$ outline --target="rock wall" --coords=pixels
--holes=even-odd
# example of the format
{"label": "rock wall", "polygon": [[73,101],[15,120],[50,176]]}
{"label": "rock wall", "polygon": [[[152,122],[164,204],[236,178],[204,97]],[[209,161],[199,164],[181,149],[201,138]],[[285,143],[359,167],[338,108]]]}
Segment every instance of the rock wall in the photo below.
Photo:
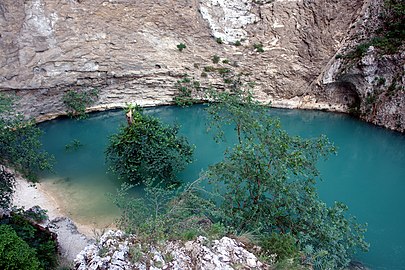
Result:
{"label": "rock wall", "polygon": [[383,12],[383,0],[376,0],[367,5],[362,15],[353,27],[346,40],[340,49],[325,68],[320,77],[317,85],[325,90],[325,98],[337,102],[341,102],[348,101],[352,103],[351,110],[365,120],[374,124],[379,125],[405,133],[405,47],[403,43],[396,53],[384,54],[374,46],[369,46],[366,52],[360,57],[356,57],[352,59],[345,57],[356,49],[359,44],[364,44],[370,41],[373,37],[375,30],[379,27],[382,22],[378,19]]}
{"label": "rock wall", "polygon": [[[185,74],[200,81],[203,86],[223,84],[218,75],[212,73],[202,76],[204,66],[231,67],[236,74],[244,74],[247,81],[254,81],[257,98],[263,101],[272,101],[273,106],[296,108],[310,108],[340,111],[347,111],[355,96],[341,84],[339,94],[330,90],[329,83],[324,84],[320,78],[336,53],[342,48],[353,33],[353,26],[365,13],[370,0],[286,0],[264,1],[241,0],[101,0],[1,0],[0,5],[0,91],[17,93],[20,98],[20,110],[27,115],[40,119],[65,113],[62,101],[63,92],[73,89],[84,89],[96,87],[102,92],[100,98],[93,110],[123,106],[127,102],[136,102],[146,105],[170,103],[176,90],[175,82]],[[217,55],[227,63],[212,64],[213,55]],[[262,44],[264,52],[260,53],[253,48],[253,44]],[[188,47],[180,52],[176,46],[182,42]],[[234,45],[239,41],[241,46]],[[221,38],[222,44],[216,38]]]}

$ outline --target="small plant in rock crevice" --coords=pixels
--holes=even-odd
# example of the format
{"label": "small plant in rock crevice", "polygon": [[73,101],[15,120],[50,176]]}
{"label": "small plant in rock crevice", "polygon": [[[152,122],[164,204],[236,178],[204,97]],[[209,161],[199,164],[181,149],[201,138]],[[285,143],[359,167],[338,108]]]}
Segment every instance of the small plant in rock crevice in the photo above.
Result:
{"label": "small plant in rock crevice", "polygon": [[264,52],[263,45],[262,43],[257,43],[253,45],[254,48],[257,52],[262,53]]}
{"label": "small plant in rock crevice", "polygon": [[214,55],[212,58],[212,62],[215,64],[219,63],[220,59],[221,58],[217,55]]}
{"label": "small plant in rock crevice", "polygon": [[183,43],[181,43],[177,45],[177,49],[181,52],[185,49],[186,49],[187,46]]}

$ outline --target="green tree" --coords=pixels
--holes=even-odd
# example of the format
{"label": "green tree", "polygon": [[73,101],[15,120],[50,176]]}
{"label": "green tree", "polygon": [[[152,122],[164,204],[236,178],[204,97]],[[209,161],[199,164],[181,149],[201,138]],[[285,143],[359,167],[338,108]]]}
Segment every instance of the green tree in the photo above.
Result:
{"label": "green tree", "polygon": [[63,104],[67,107],[68,111],[68,116],[72,118],[74,117],[78,119],[83,119],[87,117],[86,112],[86,108],[94,103],[98,98],[99,94],[99,90],[94,88],[86,91],[80,91],[70,90],[66,92],[63,96]]}
{"label": "green tree", "polygon": [[40,264],[36,255],[34,249],[30,248],[27,243],[22,240],[16,233],[11,226],[2,224],[0,224],[0,269],[9,270],[34,270],[41,269]]}
{"label": "green tree", "polygon": [[219,204],[224,214],[223,222],[239,231],[258,231],[262,234],[270,234],[274,232],[281,234],[291,234],[296,240],[299,247],[307,252],[307,262],[323,269],[339,269],[345,267],[350,261],[350,257],[357,247],[367,249],[367,245],[364,241],[364,229],[351,218],[345,218],[346,206],[340,203],[330,207],[319,200],[315,186],[319,173],[316,167],[317,161],[335,152],[333,145],[323,136],[313,139],[304,139],[297,136],[290,136],[282,129],[279,120],[270,117],[263,106],[257,104],[250,93],[236,90],[230,93],[211,93],[210,99],[217,101],[209,106],[208,111],[213,121],[212,125],[219,139],[223,138],[223,125],[234,125],[238,142],[232,149],[228,150],[223,161],[210,167],[206,175],[207,179],[218,187],[217,192],[223,197]]}
{"label": "green tree", "polygon": [[38,172],[44,170],[51,169],[53,158],[47,153],[41,149],[42,145],[40,139],[42,132],[35,124],[34,120],[27,120],[20,114],[16,113],[13,107],[14,99],[11,97],[0,93],[0,163],[10,165],[14,167],[25,175],[31,179],[35,179]]}
{"label": "green tree", "polygon": [[174,127],[163,124],[159,119],[144,114],[141,108],[137,106],[129,109],[128,113],[130,118],[128,126],[122,126],[117,134],[111,136],[109,144],[106,151],[107,159],[111,165],[111,170],[117,173],[123,178],[134,183],[140,183],[152,179],[158,182],[162,182],[171,183],[176,181],[176,174],[185,168],[186,165],[192,161],[193,148],[184,137],[178,136],[178,127]]}
{"label": "green tree", "polygon": [[[231,125],[235,128],[235,135],[237,142],[232,149],[227,150],[224,160],[210,167],[201,179],[210,181],[214,189],[205,189],[200,179],[183,189],[164,191],[164,185],[155,184],[147,179],[157,177],[152,173],[146,178],[146,198],[131,200],[126,197],[128,186],[123,188],[113,202],[124,211],[119,226],[149,239],[175,238],[190,239],[199,234],[204,234],[216,227],[221,233],[215,235],[220,236],[227,232],[240,233],[252,231],[259,235],[266,254],[279,253],[281,260],[291,257],[298,263],[309,264],[315,269],[342,269],[348,264],[353,253],[359,248],[366,250],[368,246],[364,239],[364,226],[356,223],[355,219],[347,215],[347,207],[341,202],[329,207],[319,199],[315,185],[319,174],[316,165],[320,158],[326,158],[335,151],[334,146],[323,136],[313,139],[304,139],[297,136],[291,136],[281,129],[280,121],[269,116],[266,108],[257,104],[250,93],[238,90],[243,86],[239,83],[234,83],[229,93],[211,91],[208,98],[214,102],[207,107],[212,120],[210,128],[215,132],[218,142],[224,139],[223,127]],[[132,131],[123,131],[110,141],[112,146],[115,142],[125,154],[124,162],[127,158],[136,157],[132,160],[148,160],[138,158],[136,151],[131,150],[137,143],[139,137],[145,138],[144,142],[149,147],[156,142],[147,143],[148,135],[138,135]],[[134,109],[131,118],[130,125],[122,129],[132,129],[138,122],[143,128],[141,134],[155,133],[156,123],[150,125],[140,119],[146,116]],[[130,170],[131,166],[139,166],[140,162],[127,167],[119,163],[125,173],[140,173],[137,168]],[[158,146],[165,154],[170,144],[166,143]],[[160,175],[158,179],[162,182],[171,178]],[[205,228],[202,224],[212,224]]]}

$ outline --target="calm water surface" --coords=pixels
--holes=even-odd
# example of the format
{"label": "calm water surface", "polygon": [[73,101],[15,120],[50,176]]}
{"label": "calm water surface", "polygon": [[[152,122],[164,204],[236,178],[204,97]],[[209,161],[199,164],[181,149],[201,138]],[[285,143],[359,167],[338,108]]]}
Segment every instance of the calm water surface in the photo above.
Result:
{"label": "calm water surface", "polygon": [[[349,206],[351,214],[357,216],[359,222],[368,222],[367,241],[371,244],[370,251],[365,254],[359,254],[355,257],[374,269],[405,269],[405,136],[361,122],[345,115],[312,111],[285,110],[273,109],[269,113],[280,118],[284,128],[291,134],[307,137],[314,137],[324,133],[338,148],[338,154],[319,164],[322,178],[318,185],[321,198],[331,205],[335,201],[342,201]],[[65,212],[78,222],[99,227],[110,225],[117,216],[117,210],[104,195],[115,190],[121,183],[106,173],[105,157],[104,152],[110,135],[115,133],[120,125],[125,123],[125,116],[120,110],[93,114],[86,120],[61,119],[47,122],[39,125],[45,132],[43,138],[44,148],[56,156],[55,174],[44,176],[43,182],[59,202]],[[156,116],[168,123],[181,123],[180,133],[188,138],[190,142],[196,146],[194,161],[181,175],[184,180],[189,181],[196,179],[200,172],[212,164],[221,160],[226,146],[215,144],[211,135],[206,133],[206,116],[202,104],[191,108],[165,107],[150,108],[145,111]],[[65,146],[76,139],[84,145],[77,150],[66,151]]]}

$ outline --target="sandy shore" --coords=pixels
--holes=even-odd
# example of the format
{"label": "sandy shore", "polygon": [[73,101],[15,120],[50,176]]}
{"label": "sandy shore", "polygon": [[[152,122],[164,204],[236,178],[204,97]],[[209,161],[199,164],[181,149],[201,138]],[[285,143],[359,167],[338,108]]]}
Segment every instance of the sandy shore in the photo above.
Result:
{"label": "sandy shore", "polygon": [[48,211],[49,220],[42,225],[46,226],[58,235],[58,240],[62,256],[69,261],[73,261],[76,256],[84,247],[93,242],[95,232],[92,227],[73,223],[73,221],[66,217],[59,207],[57,202],[43,187],[40,183],[31,183],[17,174],[15,175],[16,181],[15,191],[13,199],[13,205],[19,207],[24,207],[26,210],[36,205]]}

